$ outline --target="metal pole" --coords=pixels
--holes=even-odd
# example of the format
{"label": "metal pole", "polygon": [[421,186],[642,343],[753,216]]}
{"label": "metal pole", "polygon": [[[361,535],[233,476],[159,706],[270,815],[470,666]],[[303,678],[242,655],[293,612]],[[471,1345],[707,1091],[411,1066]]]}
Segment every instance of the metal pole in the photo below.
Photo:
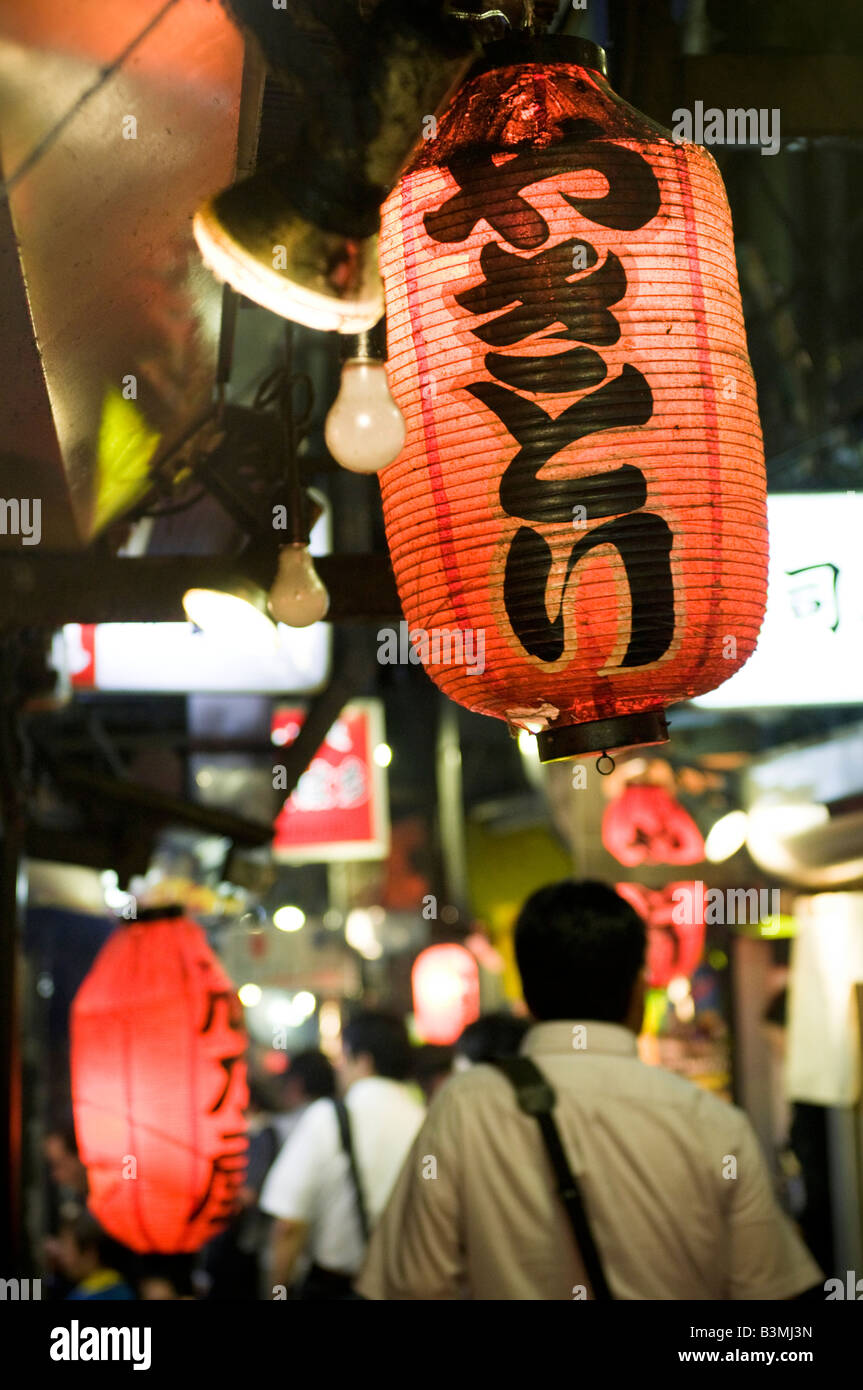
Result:
{"label": "metal pole", "polygon": [[20,902],[20,870],[24,844],[24,803],[21,791],[21,769],[17,724],[17,655],[14,643],[7,639],[0,648],[0,813],[2,817],[2,847],[0,851],[0,1117],[4,1199],[0,1221],[0,1255],[13,1273],[22,1267],[20,1182],[22,1137],[21,1116],[21,1069],[18,1006],[18,975]]}
{"label": "metal pole", "polygon": [[461,917],[467,912],[469,899],[462,775],[462,763],[457,706],[442,696],[437,736],[436,765],[438,800],[439,834],[443,863],[443,881],[449,902],[458,908]]}

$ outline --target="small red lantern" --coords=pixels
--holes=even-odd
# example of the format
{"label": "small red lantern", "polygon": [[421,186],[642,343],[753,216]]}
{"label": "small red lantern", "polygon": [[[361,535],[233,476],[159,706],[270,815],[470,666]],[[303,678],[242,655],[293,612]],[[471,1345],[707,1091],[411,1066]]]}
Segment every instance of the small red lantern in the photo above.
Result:
{"label": "small red lantern", "polygon": [[605,847],[621,863],[629,867],[641,864],[689,864],[701,862],[705,854],[704,841],[698,828],[682,805],[663,788],[654,785],[630,784],[621,795],[607,805],[602,819],[602,840]]}
{"label": "small red lantern", "polygon": [[244,1109],[248,1101],[241,1006],[233,986],[197,923],[175,916],[123,925],[108,939],[78,991],[71,1009],[71,1075],[76,1135],[89,1183],[89,1207],[108,1233],[137,1252],[179,1253],[195,1251],[226,1225],[245,1172],[247,1139]]}
{"label": "small red lantern", "polygon": [[424,1042],[445,1045],[453,1043],[467,1025],[480,1017],[479,973],[477,962],[471,952],[458,944],[439,944],[428,947],[417,956],[412,969],[412,992],[417,1033]]}
{"label": "small red lantern", "polygon": [[707,151],[674,138],[621,100],[605,81],[602,51],[580,40],[556,38],[514,48],[465,84],[386,204],[382,223],[381,266],[386,288],[390,386],[408,425],[406,448],[380,476],[389,548],[411,638],[432,678],[454,701],[536,733],[542,760],[665,741],[664,707],[719,686],[745,662],[755,647],[766,600],[766,488],[755,389],[747,353],[728,204],[718,169]]}
{"label": "small red lantern", "polygon": [[691,977],[700,962],[705,940],[705,894],[703,882],[676,882],[656,891],[637,883],[621,882],[615,885],[616,891],[638,911],[647,924],[647,980],[650,988],[666,988],[672,979],[680,976]]}

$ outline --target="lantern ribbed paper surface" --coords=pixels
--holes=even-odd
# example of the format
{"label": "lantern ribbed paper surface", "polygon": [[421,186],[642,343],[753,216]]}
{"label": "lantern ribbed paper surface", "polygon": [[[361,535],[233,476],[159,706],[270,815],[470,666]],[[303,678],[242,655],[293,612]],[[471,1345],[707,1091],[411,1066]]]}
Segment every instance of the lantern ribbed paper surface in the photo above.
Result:
{"label": "lantern ribbed paper surface", "polygon": [[480,987],[477,961],[469,950],[457,944],[442,943],[428,947],[418,955],[412,968],[412,992],[417,1033],[424,1043],[447,1045],[455,1042],[466,1026],[477,1019],[480,1013]]}
{"label": "lantern ribbed paper surface", "polygon": [[661,786],[631,784],[605,808],[602,824],[602,839],[604,847],[623,864],[629,866],[641,864],[691,864],[701,862],[705,856],[704,841],[697,826],[683,806]]}
{"label": "lantern ribbed paper surface", "polygon": [[247,1165],[245,1038],[237,994],[198,925],[181,917],[122,926],[109,938],[77,993],[71,1012],[71,1073],[76,1136],[88,1176],[90,1209],[109,1234],[138,1252],[174,1253],[195,1251],[226,1224]]}
{"label": "lantern ribbed paper surface", "polygon": [[674,977],[691,977],[700,963],[705,941],[705,890],[702,882],[675,882],[655,891],[637,883],[622,882],[615,885],[616,891],[629,902],[644,919],[647,929],[646,975],[650,988],[665,988]]}
{"label": "lantern ribbed paper surface", "polygon": [[[580,745],[546,741],[546,756],[627,745],[626,721],[710,689],[726,680],[754,650],[765,604],[767,553],[763,456],[754,385],[746,348],[729,210],[717,167],[704,149],[681,144],[617,97],[599,72],[572,60],[586,49],[578,41],[558,39],[530,46],[522,60],[508,57],[469,80],[385,205],[380,260],[386,286],[390,384],[409,427],[405,450],[380,476],[388,540],[403,607],[430,674],[451,699],[535,732],[588,725]],[[591,742],[590,724],[619,720]]]}

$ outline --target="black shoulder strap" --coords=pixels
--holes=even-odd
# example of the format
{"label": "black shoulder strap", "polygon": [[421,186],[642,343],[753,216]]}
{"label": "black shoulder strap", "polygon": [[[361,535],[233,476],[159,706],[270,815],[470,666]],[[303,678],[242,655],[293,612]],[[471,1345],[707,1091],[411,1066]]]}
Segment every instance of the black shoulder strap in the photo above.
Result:
{"label": "black shoulder strap", "polygon": [[529,1057],[496,1058],[494,1064],[508,1079],[515,1089],[520,1108],[538,1121],[554,1174],[558,1192],[567,1212],[578,1249],[583,1258],[595,1301],[611,1301],[613,1297],[606,1279],[601,1259],[594,1240],[577,1182],[568,1163],[552,1113],[556,1098],[555,1093],[543,1074]]}
{"label": "black shoulder strap", "polygon": [[335,1109],[342,1147],[348,1158],[352,1182],[354,1188],[357,1208],[363,1239],[367,1245],[370,1235],[370,1228],[368,1216],[352,1141],[349,1116],[346,1106],[341,1100],[333,1098],[333,1102]]}

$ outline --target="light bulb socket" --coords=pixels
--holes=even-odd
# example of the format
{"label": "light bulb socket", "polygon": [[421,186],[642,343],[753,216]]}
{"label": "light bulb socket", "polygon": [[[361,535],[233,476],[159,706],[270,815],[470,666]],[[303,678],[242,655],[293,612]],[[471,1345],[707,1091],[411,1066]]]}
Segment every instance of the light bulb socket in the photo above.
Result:
{"label": "light bulb socket", "polygon": [[355,334],[341,334],[339,339],[340,345],[340,359],[343,364],[350,360],[386,362],[388,358],[386,320],[385,315],[369,330]]}
{"label": "light bulb socket", "polygon": [[485,47],[483,60],[470,72],[472,77],[481,71],[529,62],[548,64],[564,63],[585,68],[608,78],[607,54],[601,46],[589,40],[571,35],[549,35],[537,37],[520,36],[514,34],[489,44]]}

